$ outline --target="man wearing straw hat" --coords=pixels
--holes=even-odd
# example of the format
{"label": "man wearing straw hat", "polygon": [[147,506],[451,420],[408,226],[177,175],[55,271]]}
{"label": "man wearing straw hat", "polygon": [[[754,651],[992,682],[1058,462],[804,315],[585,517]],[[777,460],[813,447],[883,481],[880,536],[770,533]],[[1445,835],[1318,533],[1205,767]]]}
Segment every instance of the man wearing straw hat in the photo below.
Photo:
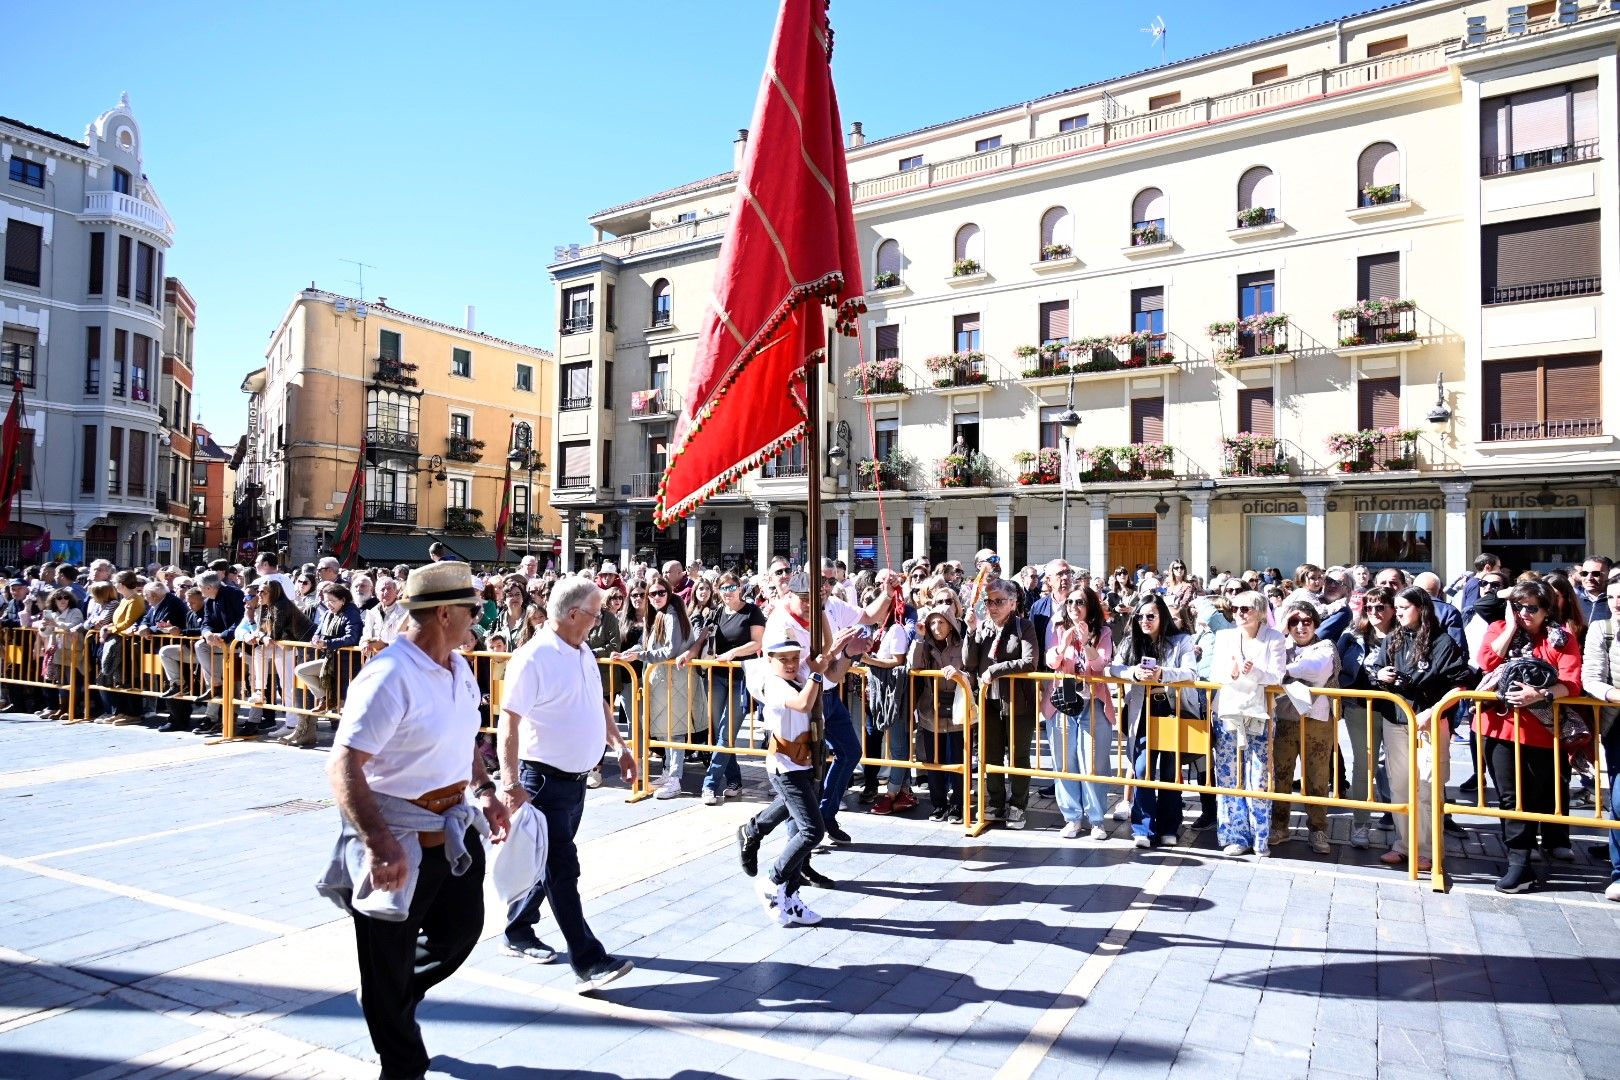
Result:
{"label": "man wearing straw hat", "polygon": [[505,838],[509,818],[475,748],[482,694],[470,666],[457,649],[483,608],[466,562],[442,562],[411,573],[402,601],[412,620],[396,640],[362,668],[349,686],[328,772],[343,819],[343,830],[321,890],[353,915],[359,960],[361,1005],[385,1078],[424,1076],[430,1063],[414,1013],[427,991],[457,971],[476,945],[483,922],[484,833],[497,843]]}

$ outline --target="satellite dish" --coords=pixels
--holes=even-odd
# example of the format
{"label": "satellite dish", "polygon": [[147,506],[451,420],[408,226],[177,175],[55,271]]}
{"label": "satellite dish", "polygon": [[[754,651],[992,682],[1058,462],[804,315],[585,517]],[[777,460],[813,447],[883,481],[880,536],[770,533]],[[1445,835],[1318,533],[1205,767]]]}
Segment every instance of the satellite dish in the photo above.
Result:
{"label": "satellite dish", "polygon": [[334,303],[334,310],[338,313],[347,313],[349,305],[347,299],[343,298],[338,298]]}

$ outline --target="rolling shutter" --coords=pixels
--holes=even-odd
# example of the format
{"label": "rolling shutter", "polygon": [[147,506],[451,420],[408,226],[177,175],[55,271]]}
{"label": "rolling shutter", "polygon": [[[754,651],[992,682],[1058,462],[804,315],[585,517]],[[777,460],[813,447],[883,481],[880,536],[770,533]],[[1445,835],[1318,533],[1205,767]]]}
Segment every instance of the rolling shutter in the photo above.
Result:
{"label": "rolling shutter", "polygon": [[1042,344],[1053,341],[1067,340],[1070,335],[1069,303],[1065,301],[1041,303],[1039,310],[1039,335]]}
{"label": "rolling shutter", "polygon": [[1512,153],[1519,154],[1539,149],[1566,145],[1569,140],[1569,102],[1563,84],[1524,92],[1513,96],[1510,108],[1510,120],[1512,136]]}
{"label": "rolling shutter", "polygon": [[1049,245],[1070,243],[1069,213],[1064,207],[1052,207],[1044,214],[1041,221],[1041,244],[1043,248]]}
{"label": "rolling shutter", "polygon": [[901,270],[901,254],[897,240],[889,239],[880,244],[877,254],[877,272],[899,274]]}
{"label": "rolling shutter", "polygon": [[981,246],[979,242],[980,232],[979,228],[973,224],[967,224],[958,230],[955,240],[955,253],[954,258],[958,261],[971,258],[979,261]]}
{"label": "rolling shutter", "polygon": [[1362,153],[1358,162],[1358,181],[1359,187],[1395,185],[1399,183],[1399,160],[1397,151],[1391,143],[1381,142],[1367,147]]}
{"label": "rolling shutter", "polygon": [[1240,432],[1263,436],[1275,436],[1273,391],[1271,387],[1250,389],[1240,389],[1238,400],[1238,427]]}
{"label": "rolling shutter", "polygon": [[589,443],[575,443],[562,445],[563,459],[562,477],[572,480],[588,480],[591,468],[591,448]]}
{"label": "rolling shutter", "polygon": [[1400,424],[1400,380],[1396,377],[1373,379],[1363,379],[1358,382],[1358,428],[1363,429],[1397,428]]}
{"label": "rolling shutter", "polygon": [[1133,204],[1133,222],[1153,221],[1164,217],[1166,202],[1162,192],[1156,188],[1148,188],[1138,194]]}
{"label": "rolling shutter", "polygon": [[7,223],[5,253],[5,280],[37,287],[41,280],[43,228],[39,225],[12,219]]}
{"label": "rolling shutter", "polygon": [[1358,257],[1357,267],[1358,289],[1358,299],[1395,298],[1400,297],[1400,257],[1398,251]]}
{"label": "rolling shutter", "polygon": [[1599,403],[1600,397],[1600,358],[1598,354],[1578,354],[1549,358],[1545,362],[1545,419],[1549,425],[1566,421],[1594,419],[1600,415]]}
{"label": "rolling shutter", "polygon": [[1483,366],[1484,380],[1484,419],[1489,439],[1491,429],[1497,425],[1536,424],[1540,418],[1539,388],[1540,378],[1539,361],[1533,358],[1488,363]]}
{"label": "rolling shutter", "polygon": [[875,327],[875,346],[876,358],[880,360],[897,359],[899,355],[899,324],[884,324]]}
{"label": "rolling shutter", "polygon": [[1487,300],[1493,290],[1528,285],[1599,277],[1601,273],[1599,217],[1597,210],[1486,227],[1483,238],[1482,267]]}
{"label": "rolling shutter", "polygon": [[1597,93],[1597,82],[1594,78],[1574,83],[1571,88],[1572,97],[1571,110],[1572,142],[1579,143],[1593,141],[1598,139]]}
{"label": "rolling shutter", "polygon": [[1164,291],[1162,287],[1133,290],[1131,295],[1132,309],[1133,316],[1164,309]]}
{"label": "rolling shutter", "polygon": [[1238,206],[1240,210],[1252,208],[1276,208],[1276,188],[1275,175],[1269,168],[1258,166],[1247,170],[1240,179],[1238,194]]}
{"label": "rolling shutter", "polygon": [[1131,403],[1131,428],[1132,442],[1137,444],[1148,443],[1162,443],[1164,439],[1164,397],[1134,398]]}

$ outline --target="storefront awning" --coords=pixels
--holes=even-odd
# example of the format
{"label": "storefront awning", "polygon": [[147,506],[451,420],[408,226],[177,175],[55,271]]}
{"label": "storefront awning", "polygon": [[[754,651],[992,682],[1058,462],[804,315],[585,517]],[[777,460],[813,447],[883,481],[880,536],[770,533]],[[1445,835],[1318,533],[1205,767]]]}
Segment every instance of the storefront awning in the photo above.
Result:
{"label": "storefront awning", "polygon": [[423,533],[396,533],[362,532],[359,555],[361,560],[369,564],[384,564],[391,565],[399,563],[418,565],[429,561],[427,548],[434,538]]}

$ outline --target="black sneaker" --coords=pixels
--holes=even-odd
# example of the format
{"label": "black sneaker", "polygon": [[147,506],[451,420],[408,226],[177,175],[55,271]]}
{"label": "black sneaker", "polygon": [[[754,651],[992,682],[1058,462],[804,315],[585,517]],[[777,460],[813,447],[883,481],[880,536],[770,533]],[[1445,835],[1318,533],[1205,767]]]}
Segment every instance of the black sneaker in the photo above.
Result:
{"label": "black sneaker", "polygon": [[828,838],[833,841],[840,844],[848,844],[852,842],[852,837],[834,823],[828,821],[825,825],[825,833]]}
{"label": "black sneaker", "polygon": [[1535,881],[1535,876],[1530,866],[1527,853],[1510,853],[1508,867],[1505,873],[1495,884],[1495,890],[1502,893],[1520,893],[1528,891]]}
{"label": "black sneaker", "polygon": [[964,820],[964,812],[962,807],[954,806],[948,809],[945,820],[947,824],[956,825],[963,824]]}
{"label": "black sneaker", "polygon": [[932,811],[929,816],[929,821],[940,822],[945,822],[949,814],[948,808],[940,807]]}
{"label": "black sneaker", "polygon": [[756,877],[758,870],[758,854],[759,842],[757,838],[750,837],[745,826],[739,826],[737,833],[740,864],[745,874],[750,877]]}
{"label": "black sneaker", "polygon": [[1216,824],[1216,816],[1212,814],[1202,814],[1192,822],[1190,828],[1196,831],[1200,831],[1208,829]]}
{"label": "black sneaker", "polygon": [[509,954],[519,956],[539,964],[547,964],[553,962],[557,955],[555,951],[538,939],[519,941],[508,939],[503,942],[502,950]]}
{"label": "black sneaker", "polygon": [[800,871],[804,881],[813,886],[824,889],[837,889],[837,882],[815,870],[807,861]]}
{"label": "black sneaker", "polygon": [[171,698],[179,696],[181,692],[180,684],[171,682],[167,684],[165,688],[161,693],[161,698]]}
{"label": "black sneaker", "polygon": [[576,974],[575,990],[580,994],[589,993],[602,987],[629,973],[634,967],[633,961],[620,959],[608,956],[585,972]]}

